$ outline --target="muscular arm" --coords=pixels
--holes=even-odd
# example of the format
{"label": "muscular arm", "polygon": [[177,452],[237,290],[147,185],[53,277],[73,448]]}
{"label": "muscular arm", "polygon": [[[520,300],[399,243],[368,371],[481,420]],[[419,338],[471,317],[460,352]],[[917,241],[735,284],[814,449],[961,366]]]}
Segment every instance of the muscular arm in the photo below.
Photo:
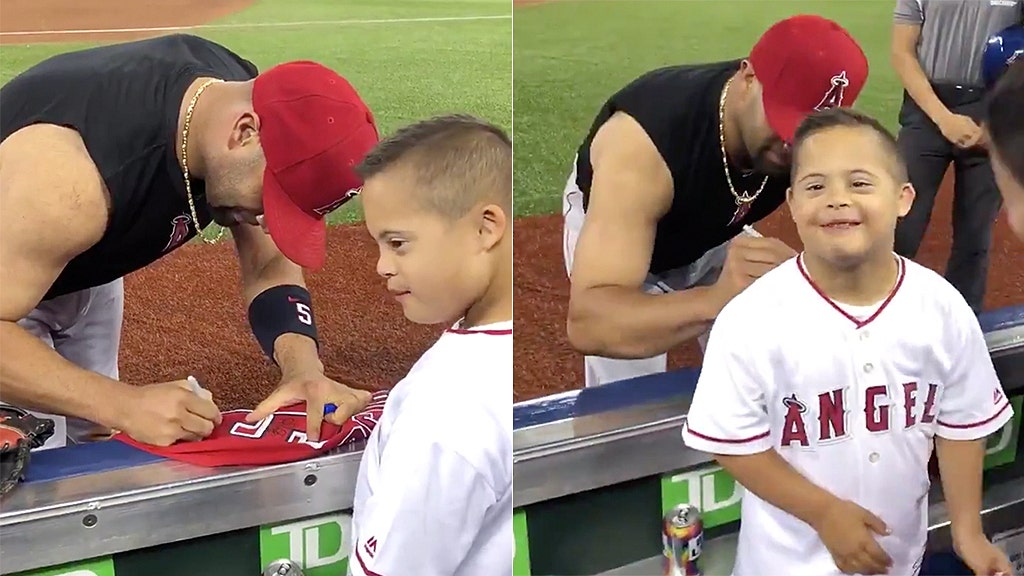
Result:
{"label": "muscular arm", "polygon": [[[289,284],[306,287],[301,267],[287,259],[277,248],[272,239],[257,226],[241,224],[232,228],[232,232],[239,258],[242,278],[242,294],[246,309],[252,303],[253,299],[266,289],[276,286]],[[283,371],[292,366],[314,366],[323,372],[323,366],[319,359],[317,346],[314,341],[305,335],[290,333],[281,336],[275,341],[274,354],[276,360]]]}
{"label": "muscular arm", "polygon": [[592,145],[594,178],[587,215],[574,254],[567,326],[568,338],[575,349],[583,353],[618,358],[643,358],[659,354],[703,333],[720,308],[710,288],[699,287],[663,295],[645,294],[642,287],[648,271],[653,250],[657,223],[671,205],[673,188],[671,174],[649,138],[634,119],[617,113],[600,129]]}
{"label": "muscular arm", "polygon": [[111,401],[130,391],[127,385],[74,365],[16,323],[34,309],[70,260],[99,241],[108,221],[107,197],[101,179],[77,134],[67,129],[39,124],[15,133],[0,145],[0,278],[4,279],[0,299],[0,400],[29,409],[75,416],[110,427],[117,427],[121,402]]}
{"label": "muscular arm", "polygon": [[902,20],[897,20],[893,28],[890,55],[890,61],[903,86],[914,101],[927,115],[932,121],[937,123],[944,117],[949,115],[950,111],[937,97],[924,71],[920,65],[917,54],[917,46],[921,32],[921,25]]}

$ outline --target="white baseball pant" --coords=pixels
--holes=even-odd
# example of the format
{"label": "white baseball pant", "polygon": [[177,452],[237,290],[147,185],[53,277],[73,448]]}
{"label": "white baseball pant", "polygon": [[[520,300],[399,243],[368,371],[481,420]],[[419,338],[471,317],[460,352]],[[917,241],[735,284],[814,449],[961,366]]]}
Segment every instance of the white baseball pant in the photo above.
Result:
{"label": "white baseball pant", "polygon": [[[693,287],[710,285],[717,281],[722,269],[727,252],[728,241],[710,250],[692,264],[657,275],[649,273],[643,285],[643,290],[650,294],[664,294]],[[667,353],[647,358],[625,360],[585,355],[585,386],[590,387],[649,374],[665,372],[667,368]],[[567,274],[571,277],[575,247],[585,220],[585,211],[583,205],[583,194],[576,182],[576,160],[567,181],[563,194],[563,251]],[[697,338],[702,350],[706,345],[708,332]]]}
{"label": "white baseball pant", "polygon": [[[124,294],[122,278],[107,284],[64,295],[42,302],[23,319],[17,323],[52,348],[65,359],[82,368],[115,379],[119,377],[118,356],[122,326]],[[47,414],[31,411],[38,416],[55,421],[54,435],[39,449],[42,450],[89,442],[104,432],[95,424],[75,417]]]}

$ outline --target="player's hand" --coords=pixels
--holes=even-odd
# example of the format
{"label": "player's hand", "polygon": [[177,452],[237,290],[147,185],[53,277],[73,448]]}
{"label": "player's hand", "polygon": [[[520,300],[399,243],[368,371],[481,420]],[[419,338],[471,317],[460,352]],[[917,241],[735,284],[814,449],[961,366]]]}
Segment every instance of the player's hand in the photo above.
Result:
{"label": "player's hand", "polygon": [[[279,386],[245,418],[247,423],[254,423],[268,416],[282,407],[305,401],[307,409],[307,425],[306,434],[309,441],[319,441],[322,423],[324,419],[339,426],[354,414],[364,409],[369,403],[372,397],[371,392],[350,387],[332,380],[317,369],[305,369],[283,373]],[[329,403],[336,404],[336,411],[324,417],[324,408]]]}
{"label": "player's hand", "polygon": [[194,391],[187,379],[128,388],[127,397],[123,403],[124,415],[117,428],[138,442],[158,446],[169,446],[180,440],[195,441],[209,436],[222,419],[220,411],[208,393],[201,396]]}
{"label": "player's hand", "polygon": [[797,254],[795,250],[777,238],[757,237],[740,234],[730,242],[723,269],[713,288],[722,296],[723,305],[740,293],[756,280],[779,265]]}
{"label": "player's hand", "polygon": [[876,540],[875,535],[888,535],[888,529],[884,522],[873,513],[848,500],[837,499],[824,511],[815,528],[839,569],[845,574],[862,574],[866,575],[887,574],[893,561]]}
{"label": "player's hand", "polygon": [[941,119],[937,124],[942,134],[948,141],[961,148],[969,148],[976,145],[983,138],[983,132],[981,128],[973,119],[968,116],[957,114],[951,114]]}
{"label": "player's hand", "polygon": [[1013,576],[1013,567],[1005,553],[999,548],[990,542],[982,532],[968,538],[960,539],[954,539],[954,548],[958,555],[976,576]]}

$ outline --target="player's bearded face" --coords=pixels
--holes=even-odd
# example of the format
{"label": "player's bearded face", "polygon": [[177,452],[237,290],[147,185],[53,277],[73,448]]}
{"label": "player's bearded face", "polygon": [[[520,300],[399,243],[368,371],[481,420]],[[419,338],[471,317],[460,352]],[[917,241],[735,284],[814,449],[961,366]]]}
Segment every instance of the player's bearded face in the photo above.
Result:
{"label": "player's bearded face", "polygon": [[747,108],[743,116],[745,126],[743,130],[745,143],[754,169],[759,173],[771,175],[786,175],[789,171],[792,160],[789,147],[773,130],[768,124],[759,90],[753,90],[748,97]]}
{"label": "player's bearded face", "polygon": [[221,226],[229,227],[241,224],[260,225],[258,217],[263,214],[262,197],[262,186],[265,163],[261,153],[257,150],[238,157],[241,153],[216,157],[215,161],[211,162],[210,173],[205,182],[206,188],[206,201],[214,222]]}
{"label": "player's bearded face", "polygon": [[417,198],[415,179],[403,171],[392,169],[367,179],[360,194],[366,228],[377,243],[379,252],[377,273],[384,278],[390,295],[400,304],[407,319],[418,324],[453,323],[465,313],[467,305],[475,300],[488,281],[480,254],[473,242],[475,236],[470,215],[460,220],[452,220],[428,209]]}
{"label": "player's bearded face", "polygon": [[799,148],[788,200],[791,213],[806,251],[840,268],[855,266],[875,256],[887,257],[893,250],[894,230],[897,218],[906,214],[913,199],[913,192],[909,185],[895,182],[886,150],[874,133],[865,128],[836,127],[824,130],[809,137]]}

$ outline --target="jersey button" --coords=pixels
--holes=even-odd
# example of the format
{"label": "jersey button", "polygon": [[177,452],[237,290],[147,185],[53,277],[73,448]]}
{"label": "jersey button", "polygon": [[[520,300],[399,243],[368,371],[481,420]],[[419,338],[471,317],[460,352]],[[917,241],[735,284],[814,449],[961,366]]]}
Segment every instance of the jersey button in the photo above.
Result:
{"label": "jersey button", "polygon": [[869,339],[870,335],[868,331],[864,330],[860,332],[860,336],[859,336],[862,341],[865,341]]}
{"label": "jersey button", "polygon": [[869,456],[869,460],[871,463],[875,463],[879,460],[880,456],[877,452],[872,452]]}
{"label": "jersey button", "polygon": [[873,369],[873,364],[871,363],[866,363],[863,368],[866,373],[870,373]]}

